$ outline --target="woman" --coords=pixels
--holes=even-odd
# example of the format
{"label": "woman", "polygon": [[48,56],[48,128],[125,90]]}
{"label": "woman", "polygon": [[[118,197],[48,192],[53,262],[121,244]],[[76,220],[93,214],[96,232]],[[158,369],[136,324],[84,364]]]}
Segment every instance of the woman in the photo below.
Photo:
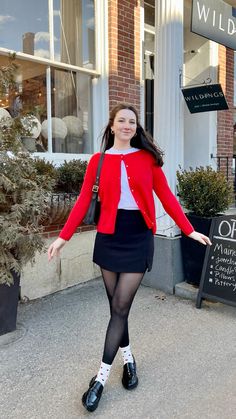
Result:
{"label": "woman", "polygon": [[[122,382],[125,389],[130,390],[135,388],[138,384],[138,378],[136,372],[136,363],[129,344],[128,317],[133,300],[146,270],[151,270],[153,255],[153,235],[156,231],[155,210],[153,196],[153,190],[161,201],[166,211],[186,235],[204,244],[211,244],[209,238],[193,229],[177,200],[170,190],[161,167],[163,163],[162,154],[148,134],[143,129],[139,123],[137,111],[133,106],[126,104],[118,104],[111,112],[109,122],[103,134],[102,147],[105,154],[101,172],[99,187],[99,196],[101,203],[101,212],[98,224],[93,257],[93,261],[100,266],[109,303],[111,316],[107,329],[102,360],[98,373],[90,382],[89,387],[82,397],[83,404],[88,411],[94,411],[97,407],[110,372],[111,366],[117,352],[120,347],[124,362]],[[50,246],[48,250],[49,261],[56,255],[71,237],[84,218],[90,203],[93,185],[95,180],[100,153],[96,153],[92,157],[88,165],[80,195],[71,212],[67,221],[58,238]]]}

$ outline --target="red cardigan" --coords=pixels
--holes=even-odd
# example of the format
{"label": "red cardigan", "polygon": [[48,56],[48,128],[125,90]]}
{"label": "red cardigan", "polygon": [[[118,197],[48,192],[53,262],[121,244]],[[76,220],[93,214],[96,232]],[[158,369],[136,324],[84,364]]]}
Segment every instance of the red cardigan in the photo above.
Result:
{"label": "red cardigan", "polygon": [[[148,227],[156,234],[156,225],[155,208],[153,194],[153,190],[161,201],[165,210],[175,222],[183,232],[188,235],[195,230],[186,217],[179,203],[169,187],[163,171],[156,163],[152,154],[145,150],[136,151],[138,152],[122,155],[105,154],[101,172],[99,190],[99,195],[101,202],[101,212],[97,228],[98,232],[110,234],[114,233],[116,217],[121,190],[121,160],[125,162],[130,189]],[[65,240],[69,240],[78,226],[82,223],[89,206],[92,194],[92,187],[95,181],[96,174],[100,153],[96,153],[91,158],[88,165],[80,194],[59,236]]]}

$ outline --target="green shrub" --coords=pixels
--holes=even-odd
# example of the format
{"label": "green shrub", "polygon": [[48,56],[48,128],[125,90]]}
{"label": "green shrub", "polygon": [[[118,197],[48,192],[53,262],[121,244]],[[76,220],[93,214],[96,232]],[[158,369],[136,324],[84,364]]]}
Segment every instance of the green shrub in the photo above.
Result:
{"label": "green shrub", "polygon": [[73,193],[79,193],[82,185],[85,173],[87,166],[87,162],[79,159],[77,160],[72,160],[69,162],[64,161],[63,165],[57,168],[58,177],[56,186],[56,190],[60,192]]}
{"label": "green shrub", "polygon": [[58,172],[56,168],[52,162],[49,162],[44,159],[39,158],[35,158],[34,161],[34,166],[36,170],[38,176],[43,180],[51,180],[51,184],[52,184],[54,188],[57,182],[58,176]]}
{"label": "green shrub", "polygon": [[190,213],[200,216],[211,217],[223,212],[228,208],[232,197],[232,188],[223,173],[214,171],[211,167],[207,166],[208,167],[197,167],[194,171],[193,167],[188,170],[181,170],[177,171],[177,176],[178,184],[177,188],[181,201],[185,208]]}

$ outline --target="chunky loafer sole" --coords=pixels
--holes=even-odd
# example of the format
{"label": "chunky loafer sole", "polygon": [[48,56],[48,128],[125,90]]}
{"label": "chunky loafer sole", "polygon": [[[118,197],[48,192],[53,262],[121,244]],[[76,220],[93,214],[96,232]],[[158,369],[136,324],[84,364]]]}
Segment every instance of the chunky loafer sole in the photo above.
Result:
{"label": "chunky loafer sole", "polygon": [[135,381],[132,385],[128,385],[127,387],[127,385],[124,381],[122,378],[122,383],[123,387],[127,390],[131,390],[135,389],[138,385],[138,376],[136,381],[136,383]]}
{"label": "chunky loafer sole", "polygon": [[90,412],[91,412],[95,411],[98,406],[103,390],[103,386],[100,382],[96,381],[95,382],[96,376],[91,379],[89,386],[89,389],[83,394],[82,399],[82,403],[85,408]]}
{"label": "chunky loafer sole", "polygon": [[92,406],[88,406],[86,402],[86,394],[84,394],[82,398],[82,403],[84,407],[85,407],[87,411],[91,412],[95,411],[98,406],[99,401],[95,404]]}

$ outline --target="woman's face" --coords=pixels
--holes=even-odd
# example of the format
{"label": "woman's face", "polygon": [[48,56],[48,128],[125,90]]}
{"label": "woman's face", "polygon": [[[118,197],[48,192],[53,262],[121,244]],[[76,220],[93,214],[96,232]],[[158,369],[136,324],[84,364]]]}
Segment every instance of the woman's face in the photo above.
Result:
{"label": "woman's face", "polygon": [[122,109],[116,113],[116,115],[114,119],[113,124],[111,127],[114,133],[114,141],[125,142],[130,142],[130,141],[135,134],[136,132],[137,127],[137,123],[136,116],[134,112],[128,109]]}

